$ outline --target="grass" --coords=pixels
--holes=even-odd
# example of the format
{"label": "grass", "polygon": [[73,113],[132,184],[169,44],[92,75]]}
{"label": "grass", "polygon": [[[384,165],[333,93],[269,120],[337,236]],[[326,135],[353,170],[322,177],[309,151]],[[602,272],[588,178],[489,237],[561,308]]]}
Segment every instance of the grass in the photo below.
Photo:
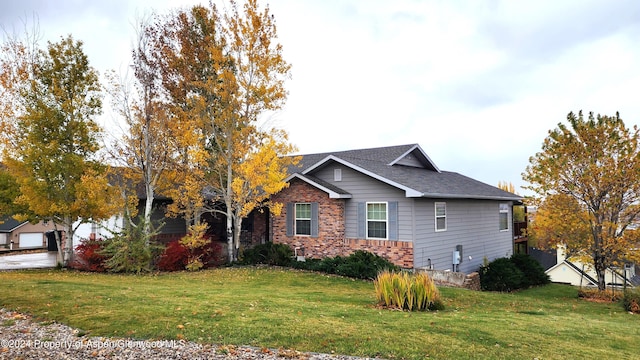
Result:
{"label": "grass", "polygon": [[111,336],[141,339],[182,339],[224,345],[242,345],[396,359],[450,359],[509,359],[632,358],[638,354],[640,333],[640,317],[625,312],[619,303],[594,303],[579,299],[575,288],[555,284],[511,294],[476,292],[460,289],[440,288],[446,310],[434,312],[408,312],[384,310],[375,306],[373,283],[292,270],[247,267],[215,269],[193,273],[184,272],[142,276],[101,274],[49,270],[0,273],[0,306],[35,315],[41,322],[54,320],[80,329],[91,336]]}

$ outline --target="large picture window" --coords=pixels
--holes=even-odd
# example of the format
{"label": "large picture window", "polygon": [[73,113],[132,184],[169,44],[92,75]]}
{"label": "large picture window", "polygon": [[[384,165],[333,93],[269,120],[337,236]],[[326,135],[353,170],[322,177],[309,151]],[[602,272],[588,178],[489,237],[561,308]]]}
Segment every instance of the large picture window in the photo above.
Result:
{"label": "large picture window", "polygon": [[311,203],[295,203],[295,235],[311,235]]}
{"label": "large picture window", "polygon": [[509,204],[503,203],[502,202],[499,206],[499,230],[501,231],[505,231],[509,230],[509,219],[508,221],[509,213]]}
{"label": "large picture window", "polygon": [[374,238],[387,239],[387,225],[388,221],[387,212],[387,203],[381,202],[383,203],[367,203],[366,219],[367,231],[367,238]]}
{"label": "large picture window", "polygon": [[435,231],[446,231],[447,227],[446,212],[446,203],[444,202],[436,202],[435,205]]}

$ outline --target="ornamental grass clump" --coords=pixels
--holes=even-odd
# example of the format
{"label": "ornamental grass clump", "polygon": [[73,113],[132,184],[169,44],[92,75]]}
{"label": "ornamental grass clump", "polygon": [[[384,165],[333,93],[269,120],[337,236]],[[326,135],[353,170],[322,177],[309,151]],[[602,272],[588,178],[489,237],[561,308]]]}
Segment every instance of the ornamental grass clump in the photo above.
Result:
{"label": "ornamental grass clump", "polygon": [[385,307],[411,311],[438,310],[443,310],[443,304],[441,300],[439,291],[431,278],[427,274],[422,272],[416,273],[403,272],[381,271],[374,281],[374,286],[376,293],[378,304]]}

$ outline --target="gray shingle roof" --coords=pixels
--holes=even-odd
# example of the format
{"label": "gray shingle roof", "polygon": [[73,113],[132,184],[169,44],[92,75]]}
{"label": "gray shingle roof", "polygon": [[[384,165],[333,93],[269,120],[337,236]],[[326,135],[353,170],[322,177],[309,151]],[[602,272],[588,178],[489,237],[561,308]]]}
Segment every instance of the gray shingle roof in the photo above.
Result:
{"label": "gray shingle roof", "polygon": [[0,218],[0,232],[5,232],[7,233],[12,231],[18,227],[26,222],[27,221],[19,221],[10,216],[3,216],[1,217]]}
{"label": "gray shingle roof", "polygon": [[[407,196],[411,196],[435,198],[454,198],[508,200],[521,201],[522,197],[481,182],[455,172],[440,171],[417,144],[404,145],[303,155],[297,167],[289,169],[290,174],[299,173],[311,176],[314,170],[336,161],[375,178],[407,191]],[[422,167],[391,164],[407,153],[409,152],[422,163]]]}

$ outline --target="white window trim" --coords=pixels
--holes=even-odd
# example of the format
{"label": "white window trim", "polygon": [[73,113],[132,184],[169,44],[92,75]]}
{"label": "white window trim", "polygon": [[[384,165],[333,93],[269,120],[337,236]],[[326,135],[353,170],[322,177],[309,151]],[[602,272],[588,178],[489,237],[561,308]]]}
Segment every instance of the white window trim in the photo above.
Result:
{"label": "white window trim", "polygon": [[[447,231],[447,223],[448,223],[447,219],[447,215],[446,202],[435,202],[434,205],[434,226],[435,232],[442,232]],[[440,215],[440,217],[437,213],[437,209],[439,204],[445,205],[444,206],[444,211],[445,209],[444,215]],[[444,228],[442,229],[438,229],[438,218],[444,218]]]}
{"label": "white window trim", "polygon": [[[388,240],[389,234],[389,209],[388,202],[383,202],[376,201],[372,202],[365,202],[365,238],[367,239],[384,240]],[[369,237],[368,227],[369,223],[368,212],[368,204],[385,204],[385,221],[384,219],[385,225],[385,232],[386,236],[384,238],[378,237]],[[370,220],[373,221],[382,222],[382,220]]]}
{"label": "white window trim", "polygon": [[[308,237],[312,235],[310,234],[298,234],[297,231],[297,221],[300,220],[308,220],[311,227],[311,213],[309,218],[298,218],[297,207],[297,205],[303,205],[308,204],[311,208],[311,203],[305,202],[300,202],[298,203],[294,203],[294,219],[293,223],[294,229],[293,228],[294,232],[293,231],[294,236],[304,236]],[[310,231],[311,233],[311,228]]]}
{"label": "white window trim", "polygon": [[[506,232],[510,230],[509,221],[509,207],[507,203],[500,203],[499,206],[499,231],[502,232]],[[507,215],[507,228],[505,229],[500,229],[500,217],[502,213],[506,213]],[[506,209],[502,209],[502,205],[506,205]]]}

